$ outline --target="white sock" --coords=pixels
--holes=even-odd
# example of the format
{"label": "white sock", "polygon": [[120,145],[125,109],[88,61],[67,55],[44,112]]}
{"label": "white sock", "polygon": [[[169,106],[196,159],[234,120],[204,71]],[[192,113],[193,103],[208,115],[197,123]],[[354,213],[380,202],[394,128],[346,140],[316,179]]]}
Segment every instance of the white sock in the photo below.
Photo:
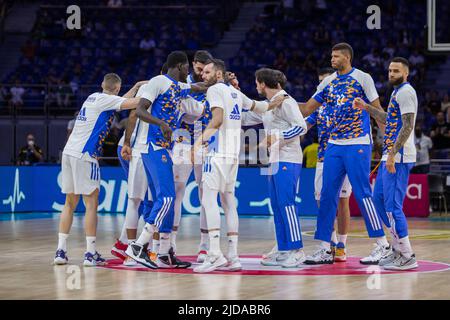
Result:
{"label": "white sock", "polygon": [[328,252],[330,249],[330,242],[321,241],[320,247],[326,249]]}
{"label": "white sock", "polygon": [[152,243],[152,247],[151,251],[154,253],[157,253],[159,250],[160,244],[160,240],[157,240],[153,239]]}
{"label": "white sock", "polygon": [[331,236],[331,241],[335,243],[336,245],[338,240],[337,239],[336,232],[334,229]]}
{"label": "white sock", "polygon": [[160,238],[159,242],[160,244],[158,254],[162,255],[167,254],[169,253],[170,247],[170,234],[168,233],[160,233]]}
{"label": "white sock", "polygon": [[407,258],[409,258],[413,255],[413,251],[408,236],[405,237],[400,239],[399,240],[398,244],[401,254]]}
{"label": "white sock", "polygon": [[148,223],[146,223],[141,233],[141,234],[136,242],[137,243],[141,245],[144,245],[148,243],[152,237],[153,236],[154,230],[153,226]]}
{"label": "white sock", "polygon": [[219,230],[215,230],[213,231],[209,231],[210,248],[209,253],[213,255],[219,255],[221,254],[220,243],[220,232]]}
{"label": "white sock", "polygon": [[389,247],[389,243],[386,238],[386,236],[382,236],[384,237],[380,237],[376,238],[376,240],[377,244],[382,246],[386,248],[387,247]]}
{"label": "white sock", "polygon": [[171,246],[175,249],[176,247],[176,243],[177,231],[172,230],[172,232],[170,234],[170,242]]}
{"label": "white sock", "polygon": [[206,250],[207,252],[209,245],[209,234],[207,233],[201,232],[201,238],[200,242],[199,251],[204,250]]}
{"label": "white sock", "polygon": [[96,237],[94,236],[87,236],[86,238],[87,248],[87,252],[94,254],[95,254],[96,250]]}
{"label": "white sock", "polygon": [[124,223],[122,229],[121,234],[119,238],[119,241],[123,243],[127,243],[128,241],[126,227],[126,223]]}
{"label": "white sock", "polygon": [[342,235],[338,234],[337,236],[338,240],[338,243],[343,243],[345,247],[346,244],[347,236],[347,234],[343,235]]}
{"label": "white sock", "polygon": [[229,236],[228,237],[228,255],[229,257],[233,257],[238,256],[237,250],[238,242],[238,235],[231,235]]}
{"label": "white sock", "polygon": [[60,249],[66,252],[67,250],[67,240],[69,235],[68,234],[60,233],[58,235],[58,245],[57,250],[61,250]]}

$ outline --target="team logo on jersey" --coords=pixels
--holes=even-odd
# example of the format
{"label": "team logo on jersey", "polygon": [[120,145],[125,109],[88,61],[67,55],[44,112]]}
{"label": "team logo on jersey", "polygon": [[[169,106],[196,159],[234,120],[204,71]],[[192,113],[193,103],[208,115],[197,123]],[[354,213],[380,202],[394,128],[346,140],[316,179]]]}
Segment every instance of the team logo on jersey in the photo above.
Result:
{"label": "team logo on jersey", "polygon": [[363,153],[365,152],[361,149],[357,151],[359,152],[358,153],[362,154]]}
{"label": "team logo on jersey", "polygon": [[80,111],[77,117],[77,120],[84,121],[88,120],[87,119],[86,114],[86,109],[83,107]]}
{"label": "team logo on jersey", "polygon": [[163,163],[167,163],[167,159],[166,155],[162,155],[161,159]]}
{"label": "team logo on jersey", "polygon": [[283,171],[286,171],[287,169],[286,165],[285,167],[284,165],[282,168]]}
{"label": "team logo on jersey", "polygon": [[230,119],[233,120],[240,120],[241,118],[241,117],[238,105],[236,103],[231,113],[230,114]]}
{"label": "team logo on jersey", "polygon": [[233,92],[232,91],[231,96],[233,99],[237,99],[238,96],[237,93]]}

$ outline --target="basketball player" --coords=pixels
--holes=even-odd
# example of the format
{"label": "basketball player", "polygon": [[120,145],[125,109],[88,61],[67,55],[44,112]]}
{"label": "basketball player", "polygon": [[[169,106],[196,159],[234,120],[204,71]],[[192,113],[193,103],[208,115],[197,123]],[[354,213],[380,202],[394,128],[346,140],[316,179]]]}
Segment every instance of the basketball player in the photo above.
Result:
{"label": "basketball player", "polygon": [[402,208],[408,185],[409,172],[414,166],[416,159],[416,150],[414,142],[414,129],[418,106],[416,91],[407,80],[409,73],[409,63],[405,58],[397,57],[392,60],[389,66],[389,83],[395,87],[386,113],[374,107],[360,99],[355,99],[354,103],[356,107],[369,112],[371,116],[378,120],[387,123],[384,138],[382,162],[377,175],[374,193],[374,204],[384,223],[390,231],[392,237],[393,251],[388,255],[382,257],[378,264],[389,270],[410,270],[418,267],[415,255],[412,250],[408,235],[407,221]]}
{"label": "basketball player", "polygon": [[[310,116],[306,118],[308,130],[315,125],[317,126],[319,147],[318,150],[318,156],[315,174],[315,181],[314,185],[315,189],[315,199],[320,207],[320,197],[322,188],[323,172],[323,165],[324,157],[331,129],[332,119],[332,115],[327,108],[326,104],[322,104],[319,109],[315,110]],[[347,235],[349,228],[350,217],[349,200],[352,191],[348,176],[346,175],[340,191],[338,206],[337,222],[338,228],[338,236],[334,229],[332,233],[331,246],[332,253],[334,254],[334,261],[339,262],[346,262],[346,245]],[[319,82],[321,82],[328,76],[334,73],[333,69],[327,68],[319,70]]]}
{"label": "basketball player", "polygon": [[[269,107],[273,108],[280,105],[284,98],[284,96],[270,103],[253,101],[230,85],[225,84],[225,65],[223,61],[214,58],[211,63],[207,64],[203,71],[203,79],[208,86],[207,99],[212,111],[212,119],[200,138],[194,143],[193,156],[203,149],[203,141],[208,143],[209,152],[204,162],[202,179],[203,187],[202,204],[205,209],[210,245],[207,257],[201,265],[194,268],[194,272],[204,273],[213,271],[227,265],[230,271],[242,269],[237,253],[238,231],[238,218],[234,193],[239,161],[238,157],[240,149],[241,119],[242,108],[254,110],[259,113],[267,111]],[[220,249],[220,214],[217,197],[220,192],[221,201],[225,214],[227,223],[228,249],[228,259],[225,258]]]}
{"label": "basketball player", "polygon": [[[199,200],[202,196],[202,187],[201,182],[202,164],[193,165],[191,161],[191,148],[195,139],[199,137],[208,124],[211,117],[211,112],[207,102],[205,93],[196,93],[190,95],[181,102],[182,106],[186,111],[182,118],[180,128],[186,130],[183,138],[179,139],[175,139],[175,144],[173,149],[174,173],[176,195],[174,209],[175,212],[173,228],[171,234],[171,246],[176,253],[176,237],[180,223],[181,217],[181,208],[187,182],[193,169],[196,182],[198,186]],[[187,80],[187,84],[202,82],[202,72],[206,63],[212,59],[211,55],[208,51],[200,50],[195,53],[192,65],[194,72],[188,75]],[[203,207],[200,208],[200,235],[201,235],[197,261],[203,262],[208,249],[208,238],[206,220]],[[203,108],[204,111],[200,118],[193,115],[198,108]],[[196,125],[198,126],[196,131]]]}
{"label": "basketball player", "polygon": [[371,154],[371,137],[370,118],[369,114],[352,107],[353,100],[359,97],[381,109],[377,92],[373,80],[370,75],[352,67],[353,51],[352,47],[346,43],[341,43],[333,46],[331,62],[333,69],[338,71],[322,80],[314,96],[303,106],[304,114],[309,115],[325,103],[332,114],[333,124],[325,154],[323,168],[323,182],[315,239],[321,241],[319,249],[306,259],[305,264],[332,264],[334,260],[330,247],[331,237],[337,210],[338,196],[346,174],[353,188],[357,202],[364,218],[369,237],[377,239],[377,246],[365,260],[378,260],[392,250],[385,236],[380,219],[373,204],[371,187],[369,181]]}
{"label": "basketball player", "polygon": [[68,263],[67,250],[67,240],[73,220],[73,215],[78,203],[81,194],[86,208],[85,224],[87,248],[84,258],[84,266],[94,266],[106,262],[96,250],[96,236],[98,197],[100,187],[100,171],[97,158],[102,152],[102,144],[109,131],[115,111],[136,108],[140,99],[133,98],[139,87],[146,82],[139,82],[128,92],[122,97],[117,96],[121,87],[121,79],[117,74],[109,73],[104,76],[101,93],[93,93],[85,100],[76,120],[74,128],[63,151],[62,164],[62,192],[66,194],[66,201],[61,215],[58,245],[54,261],[58,266]]}
{"label": "basketball player", "polygon": [[[300,224],[298,216],[298,210],[295,200],[298,188],[303,156],[300,144],[300,136],[305,134],[307,130],[307,125],[294,99],[290,97],[284,101],[279,108],[258,115],[252,112],[244,112],[244,119],[250,116],[253,124],[259,117],[259,123],[263,123],[267,138],[261,143],[268,146],[270,153],[269,161],[270,165],[269,188],[271,208],[273,212],[277,242],[277,250],[262,259],[261,264],[269,266],[281,265],[286,268],[294,268],[300,266],[306,258],[303,249]],[[288,96],[282,88],[285,82],[285,75],[277,70],[263,68],[255,72],[257,93],[270,101],[280,96]]]}
{"label": "basketball player", "polygon": [[[167,59],[168,72],[164,75],[160,75],[151,79],[140,91],[140,102],[135,114],[143,122],[142,130],[138,132],[136,151],[140,151],[145,170],[154,201],[154,205],[141,234],[137,240],[129,245],[126,251],[127,255],[143,265],[153,269],[158,268],[188,268],[190,263],[179,260],[170,246],[170,234],[172,230],[174,217],[173,202],[175,195],[172,158],[169,152],[173,148],[172,137],[172,131],[179,127],[179,107],[181,99],[186,97],[192,91],[206,91],[206,87],[200,88],[200,85],[189,85],[180,81],[186,80],[189,68],[188,60],[186,54],[180,51],[171,52]],[[149,242],[155,231],[160,233],[160,245],[156,263],[149,258],[145,247]]]}

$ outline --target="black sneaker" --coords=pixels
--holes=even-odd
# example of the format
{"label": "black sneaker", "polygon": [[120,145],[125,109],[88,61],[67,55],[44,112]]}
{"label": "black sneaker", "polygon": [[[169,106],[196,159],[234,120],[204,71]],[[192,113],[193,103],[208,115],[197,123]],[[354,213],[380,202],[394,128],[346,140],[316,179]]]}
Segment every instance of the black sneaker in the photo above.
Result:
{"label": "black sneaker", "polygon": [[157,269],[158,267],[149,257],[147,252],[146,247],[136,243],[137,242],[132,242],[128,247],[125,253],[131,258],[137,262],[149,268],[153,269]]}
{"label": "black sneaker", "polygon": [[187,268],[191,266],[191,263],[189,262],[182,261],[178,259],[173,251],[171,247],[168,254],[160,255],[158,254],[157,260],[156,262],[158,267],[161,268],[178,268],[183,269]]}

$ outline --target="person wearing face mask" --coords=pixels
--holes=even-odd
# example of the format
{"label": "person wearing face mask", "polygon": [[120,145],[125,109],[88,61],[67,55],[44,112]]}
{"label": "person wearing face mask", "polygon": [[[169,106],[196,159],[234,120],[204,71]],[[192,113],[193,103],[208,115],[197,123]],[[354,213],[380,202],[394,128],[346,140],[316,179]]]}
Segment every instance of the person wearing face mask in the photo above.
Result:
{"label": "person wearing face mask", "polygon": [[35,138],[33,134],[28,134],[27,137],[27,145],[21,148],[18,157],[17,165],[32,165],[39,162],[43,161],[43,153],[42,149],[38,146],[37,146],[35,142]]}
{"label": "person wearing face mask", "polygon": [[420,125],[417,125],[415,129],[415,144],[417,152],[416,165],[412,170],[411,173],[425,174],[429,173],[430,169],[430,164],[429,151],[433,146],[431,138],[425,135],[422,131]]}

